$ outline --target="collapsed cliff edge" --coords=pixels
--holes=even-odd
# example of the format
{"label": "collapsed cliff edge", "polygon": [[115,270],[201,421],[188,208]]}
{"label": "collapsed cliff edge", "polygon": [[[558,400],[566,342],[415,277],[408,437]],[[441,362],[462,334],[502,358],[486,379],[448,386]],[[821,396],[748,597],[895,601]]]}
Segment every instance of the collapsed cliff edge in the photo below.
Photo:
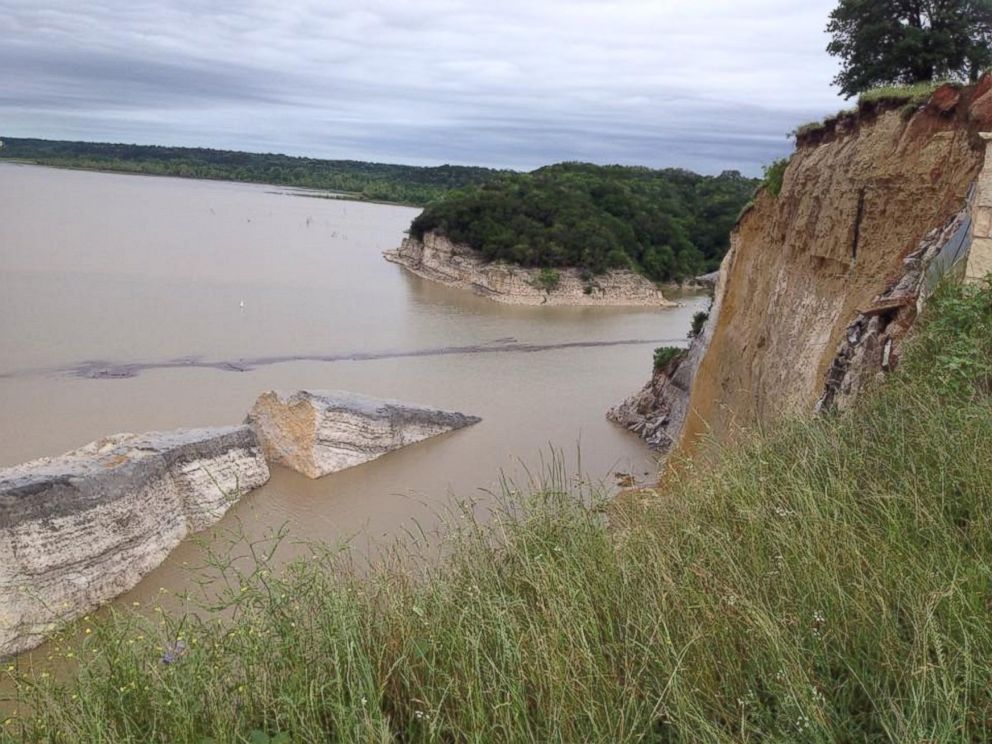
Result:
{"label": "collapsed cliff edge", "polygon": [[778,195],[762,187],[733,230],[730,249],[723,261],[708,322],[687,351],[657,373],[644,389],[609,412],[608,417],[638,433],[660,452],[692,453],[702,440],[728,441],[784,415],[846,407],[866,382],[897,366],[901,345],[936,284],[949,273],[976,281],[992,270],[992,148],[986,148],[992,127],[992,77],[987,75],[971,87],[940,86],[924,103],[893,100],[862,101],[859,108],[800,131]]}

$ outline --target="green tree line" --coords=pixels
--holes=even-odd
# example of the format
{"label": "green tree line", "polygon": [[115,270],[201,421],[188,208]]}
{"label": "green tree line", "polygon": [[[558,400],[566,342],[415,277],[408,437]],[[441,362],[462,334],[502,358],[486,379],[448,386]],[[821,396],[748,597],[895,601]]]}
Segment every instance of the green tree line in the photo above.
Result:
{"label": "green tree line", "polygon": [[445,165],[436,167],[424,167],[345,160],[325,160],[313,158],[209,149],[61,141],[34,139],[4,138],[0,158],[23,160],[52,166],[183,177],[262,183],[342,192],[350,198],[408,204],[419,206],[438,198],[451,189],[481,183],[498,175],[501,171],[479,167]]}
{"label": "green tree line", "polygon": [[743,205],[751,198],[758,183],[732,170],[712,178],[682,170],[564,163],[523,174],[505,174],[485,183],[454,190],[428,205],[411,226],[411,235],[419,238],[433,230],[477,250],[488,260],[501,260],[530,267],[577,267],[596,273],[615,268],[631,268],[656,281],[678,280],[716,269],[728,247],[730,232]]}

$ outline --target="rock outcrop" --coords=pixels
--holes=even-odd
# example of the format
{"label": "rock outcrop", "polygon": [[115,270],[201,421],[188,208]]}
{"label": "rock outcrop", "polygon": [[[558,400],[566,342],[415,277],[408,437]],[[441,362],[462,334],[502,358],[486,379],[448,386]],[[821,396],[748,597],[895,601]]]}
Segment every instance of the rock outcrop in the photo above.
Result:
{"label": "rock outcrop", "polygon": [[965,207],[947,225],[928,234],[920,247],[903,261],[904,275],[865,308],[861,309],[852,323],[847,328],[826,376],[823,393],[814,410],[818,412],[847,409],[871,381],[895,368],[901,355],[901,346],[913,325],[925,300],[935,289],[940,280],[949,274],[963,275],[970,246],[970,207]]}
{"label": "rock outcrop", "polygon": [[715,273],[713,303],[708,313],[709,317],[700,332],[692,340],[687,351],[674,359],[663,369],[656,371],[652,378],[643,389],[607,412],[607,418],[632,431],[645,440],[651,448],[663,454],[669,452],[676,443],[688,416],[692,382],[710,344],[714,327],[713,318],[717,317],[722,306],[725,287],[726,259],[721,270]]}
{"label": "rock outcrop", "polygon": [[673,306],[652,281],[632,271],[611,271],[598,275],[591,275],[574,268],[556,270],[557,282],[553,288],[547,288],[541,280],[541,271],[499,262],[487,262],[469,247],[453,243],[444,236],[433,232],[424,235],[423,240],[412,238],[405,239],[399,249],[385,252],[384,257],[421,277],[453,287],[469,290],[495,301],[507,304],[544,305],[663,306]]}
{"label": "rock outcrop", "polygon": [[[888,341],[901,337],[915,316],[911,286],[917,287],[928,259],[956,230],[953,225],[982,169],[986,149],[980,133],[992,128],[992,82],[988,77],[975,87],[942,93],[928,104],[911,110],[900,104],[863,106],[859,114],[846,114],[800,136],[777,196],[764,189],[735,228],[716,292],[716,303],[693,366],[681,365],[673,374],[692,377],[675,385],[659,380],[655,423],[667,417],[663,432],[648,426],[655,439],[676,442],[683,453],[693,451],[704,436],[724,441],[783,415],[813,412],[830,382],[837,403],[860,388],[866,373],[890,367],[898,357],[898,347]],[[682,418],[671,414],[669,396],[687,397]],[[986,228],[977,223],[976,235]]]}
{"label": "rock outcrop", "polygon": [[311,478],[316,478],[375,459],[395,449],[444,433],[478,423],[481,419],[463,414],[368,397],[347,392],[314,390],[286,394],[273,391],[264,393],[258,398],[246,420],[258,435],[268,460],[291,468]]}
{"label": "rock outcrop", "polygon": [[214,524],[242,494],[267,482],[269,472],[256,436],[248,426],[111,436],[63,455],[0,470],[0,657],[35,647],[58,626],[77,617],[135,586],[143,576],[160,564],[185,536]]}

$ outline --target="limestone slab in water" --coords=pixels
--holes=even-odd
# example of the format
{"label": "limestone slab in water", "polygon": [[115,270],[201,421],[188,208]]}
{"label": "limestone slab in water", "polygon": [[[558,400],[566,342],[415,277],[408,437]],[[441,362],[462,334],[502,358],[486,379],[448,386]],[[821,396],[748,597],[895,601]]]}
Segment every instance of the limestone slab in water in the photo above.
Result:
{"label": "limestone slab in water", "polygon": [[159,565],[186,535],[214,524],[242,494],[263,484],[270,475],[256,436],[248,426],[115,435],[55,458],[47,458],[0,470],[0,657],[34,647],[61,623],[74,619],[135,586],[143,576]]}
{"label": "limestone slab in water", "polygon": [[312,390],[289,394],[270,391],[258,397],[246,421],[256,431],[269,461],[287,466],[311,478],[316,478],[375,459],[391,451],[434,436],[478,423],[481,419],[464,414],[369,397],[348,392]]}

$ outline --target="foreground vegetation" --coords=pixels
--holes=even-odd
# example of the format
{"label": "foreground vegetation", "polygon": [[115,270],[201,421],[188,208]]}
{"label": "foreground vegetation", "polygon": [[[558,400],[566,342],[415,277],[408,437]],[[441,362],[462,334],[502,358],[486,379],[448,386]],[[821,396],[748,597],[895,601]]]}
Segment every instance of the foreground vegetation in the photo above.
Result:
{"label": "foreground vegetation", "polygon": [[51,166],[133,173],[251,182],[335,191],[354,199],[421,205],[439,197],[451,189],[484,182],[498,175],[500,171],[477,167],[456,166],[422,167],[343,160],[325,160],[274,154],[263,154],[207,149],[4,138],[0,158],[21,160]]}
{"label": "foreground vegetation", "polygon": [[481,185],[455,190],[431,205],[412,223],[411,234],[419,238],[429,231],[438,231],[456,242],[470,245],[489,260],[501,260],[530,267],[579,267],[596,274],[612,268],[631,268],[656,281],[680,280],[716,269],[729,246],[729,235],[743,206],[751,198],[759,182],[732,171],[710,178],[685,171],[564,163],[523,174],[509,174]]}
{"label": "foreground vegetation", "polygon": [[[929,319],[900,371],[849,414],[792,422],[753,437],[709,468],[682,468],[661,493],[647,493],[612,507],[608,524],[601,501],[557,470],[533,497],[512,496],[491,531],[468,520],[450,538],[444,559],[419,570],[391,564],[360,578],[322,550],[282,574],[269,571],[263,558],[247,573],[226,564],[228,625],[190,617],[148,621],[126,613],[94,626],[80,650],[78,675],[66,684],[12,671],[22,697],[19,715],[4,722],[0,740],[68,742],[464,741],[615,742],[982,742],[992,740],[992,457],[992,287],[981,290],[945,289],[933,303]],[[179,637],[187,650],[162,662]]]}

